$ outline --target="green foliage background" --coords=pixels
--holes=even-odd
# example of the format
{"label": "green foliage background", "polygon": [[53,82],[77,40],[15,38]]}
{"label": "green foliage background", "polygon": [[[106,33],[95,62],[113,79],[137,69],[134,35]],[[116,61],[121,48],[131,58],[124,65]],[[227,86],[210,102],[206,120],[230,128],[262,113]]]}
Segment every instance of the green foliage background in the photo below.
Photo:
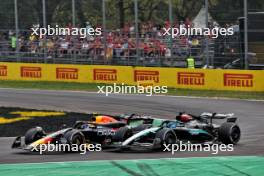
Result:
{"label": "green foliage background", "polygon": [[[133,23],[134,15],[134,0],[106,0],[107,28],[110,29],[115,29],[124,25],[124,23],[129,22]],[[238,17],[243,15],[243,0],[209,0],[209,6],[210,12],[214,19],[221,24],[228,23],[232,23],[236,21]],[[162,23],[169,18],[168,5],[168,0],[139,0],[139,19],[141,22],[151,20],[158,23]],[[42,24],[42,0],[18,0],[19,26],[20,29],[28,29],[33,24]],[[94,25],[100,25],[102,22],[102,0],[76,0],[76,20],[78,25],[83,26],[87,20]],[[46,0],[47,24],[53,24],[66,25],[71,22],[72,16],[71,0]],[[204,0],[172,0],[173,6],[173,16],[179,20],[189,17],[192,19],[199,11],[204,4]],[[0,29],[15,29],[14,20],[14,4],[13,0],[1,0],[0,5]],[[249,11],[264,11],[264,0],[248,0]]]}

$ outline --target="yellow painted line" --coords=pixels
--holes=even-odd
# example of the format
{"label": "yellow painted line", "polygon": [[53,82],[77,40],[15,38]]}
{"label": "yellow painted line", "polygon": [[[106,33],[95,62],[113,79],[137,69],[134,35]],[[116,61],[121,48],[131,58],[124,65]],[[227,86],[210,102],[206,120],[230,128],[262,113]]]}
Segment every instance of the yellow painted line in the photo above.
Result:
{"label": "yellow painted line", "polygon": [[32,119],[29,117],[24,117],[10,118],[0,117],[0,124],[7,124],[16,122],[26,120]]}
{"label": "yellow painted line", "polygon": [[21,116],[22,117],[39,117],[54,116],[61,116],[66,114],[63,112],[50,112],[34,111],[16,111],[14,112],[9,113],[12,114],[16,114]]}
{"label": "yellow painted line", "polygon": [[62,116],[66,114],[63,112],[50,112],[34,111],[16,111],[14,112],[8,113],[14,115],[18,115],[18,117],[12,118],[10,118],[0,117],[0,124],[7,124],[16,122],[21,121],[28,120],[40,117],[45,117]]}

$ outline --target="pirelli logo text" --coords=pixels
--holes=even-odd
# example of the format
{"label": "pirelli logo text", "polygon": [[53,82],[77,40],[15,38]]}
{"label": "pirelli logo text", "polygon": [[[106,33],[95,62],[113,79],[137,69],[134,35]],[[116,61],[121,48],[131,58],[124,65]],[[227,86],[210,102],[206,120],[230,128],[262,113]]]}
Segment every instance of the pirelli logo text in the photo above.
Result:
{"label": "pirelli logo text", "polygon": [[40,78],[42,77],[41,68],[42,67],[28,67],[22,66],[21,69],[21,77],[26,78]]}
{"label": "pirelli logo text", "polygon": [[253,87],[253,75],[251,74],[233,74],[225,73],[224,76],[224,86],[231,87]]}
{"label": "pirelli logo text", "polygon": [[3,65],[0,65],[0,76],[4,76],[2,77],[7,76],[7,66]]}
{"label": "pirelli logo text", "polygon": [[78,78],[78,69],[76,68],[56,68],[56,77],[57,79],[68,80],[77,80]]}
{"label": "pirelli logo text", "polygon": [[117,70],[115,69],[94,69],[93,72],[93,78],[94,80],[107,81],[117,81]]}
{"label": "pirelli logo text", "polygon": [[178,72],[177,77],[177,83],[180,85],[195,85],[200,86],[205,85],[205,74],[200,72],[195,73],[189,72]]}
{"label": "pirelli logo text", "polygon": [[134,80],[135,82],[142,81],[153,81],[155,83],[159,83],[159,71],[151,71],[139,70],[135,70],[134,73]]}

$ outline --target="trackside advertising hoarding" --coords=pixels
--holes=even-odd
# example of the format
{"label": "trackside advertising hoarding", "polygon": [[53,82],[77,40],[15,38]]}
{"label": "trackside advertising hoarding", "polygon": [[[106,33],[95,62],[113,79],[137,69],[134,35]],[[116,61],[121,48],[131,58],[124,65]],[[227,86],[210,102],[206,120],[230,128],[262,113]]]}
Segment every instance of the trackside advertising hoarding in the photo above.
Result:
{"label": "trackside advertising hoarding", "polygon": [[154,85],[161,86],[166,86],[176,88],[193,89],[216,90],[250,91],[264,91],[264,71],[260,70],[259,71],[247,70],[225,70],[185,69],[175,68],[143,67],[121,66],[110,66],[88,65],[69,65],[47,64],[8,63],[0,62],[0,80],[38,81],[62,81],[69,82],[92,83],[106,83],[113,84],[111,83],[134,85],[138,83],[150,82]]}

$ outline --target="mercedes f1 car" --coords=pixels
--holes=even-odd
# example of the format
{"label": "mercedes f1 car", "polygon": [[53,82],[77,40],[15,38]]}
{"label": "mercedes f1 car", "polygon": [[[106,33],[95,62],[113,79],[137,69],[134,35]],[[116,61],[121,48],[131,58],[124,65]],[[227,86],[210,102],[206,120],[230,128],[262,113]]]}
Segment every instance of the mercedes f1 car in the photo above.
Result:
{"label": "mercedes f1 car", "polygon": [[[117,141],[119,137],[119,142],[115,142],[113,146],[117,148],[122,150],[126,149],[130,150],[137,149],[162,149],[164,146],[164,144],[176,144],[178,141],[205,144],[213,144],[217,143],[230,144],[236,144],[239,142],[241,134],[240,127],[236,124],[237,118],[233,117],[234,114],[201,113],[203,114],[197,116],[185,113],[180,113],[177,115],[175,120],[161,120],[160,125],[154,126],[149,124],[145,124],[141,125],[142,131],[135,133],[128,127],[122,127],[116,131],[115,135]],[[219,120],[224,118],[225,122],[220,124],[213,123],[214,120]]]}

